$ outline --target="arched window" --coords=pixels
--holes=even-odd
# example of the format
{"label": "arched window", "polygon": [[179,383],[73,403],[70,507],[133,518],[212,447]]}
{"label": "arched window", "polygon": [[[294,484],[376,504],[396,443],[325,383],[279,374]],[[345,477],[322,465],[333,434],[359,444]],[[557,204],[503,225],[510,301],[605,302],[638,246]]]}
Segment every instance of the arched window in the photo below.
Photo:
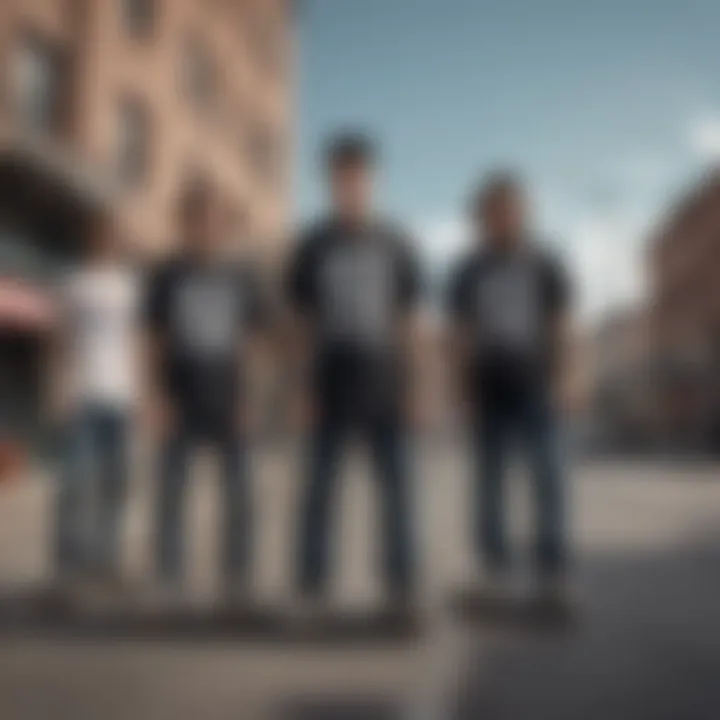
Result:
{"label": "arched window", "polygon": [[154,34],[156,21],[156,4],[155,0],[121,0],[122,4],[121,8],[123,25],[127,34],[134,39],[146,39]]}
{"label": "arched window", "polygon": [[116,164],[118,178],[125,185],[134,186],[146,179],[150,169],[151,141],[151,133],[149,112],[146,107],[138,98],[126,97],[121,100],[118,109]]}

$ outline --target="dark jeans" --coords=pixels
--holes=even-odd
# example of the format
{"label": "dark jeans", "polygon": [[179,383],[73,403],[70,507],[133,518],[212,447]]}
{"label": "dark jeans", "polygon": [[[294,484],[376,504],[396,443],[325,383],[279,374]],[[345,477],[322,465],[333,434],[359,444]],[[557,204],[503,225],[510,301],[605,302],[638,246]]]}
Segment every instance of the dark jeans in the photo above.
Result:
{"label": "dark jeans", "polygon": [[549,575],[561,573],[566,562],[564,515],[564,477],[559,426],[558,420],[549,400],[540,393],[529,392],[506,400],[483,403],[478,416],[477,435],[474,444],[477,451],[477,496],[475,504],[478,551],[491,569],[503,570],[508,563],[508,555],[506,533],[505,473],[512,442],[519,441],[529,462],[534,483],[536,526],[536,558],[540,572]]}
{"label": "dark jeans", "polygon": [[101,405],[87,405],[79,410],[68,425],[64,445],[64,463],[56,506],[56,559],[59,572],[93,572],[109,574],[117,570],[121,516],[125,498],[128,473],[128,438],[129,418],[126,412]]}
{"label": "dark jeans", "polygon": [[178,429],[168,439],[162,449],[157,510],[156,566],[160,577],[164,582],[177,583],[182,580],[184,560],[183,534],[185,497],[188,464],[194,451],[202,444],[210,446],[220,461],[224,493],[221,523],[222,570],[227,585],[243,585],[248,579],[250,559],[251,515],[247,468],[248,460],[244,442],[233,433],[228,432],[210,437],[204,437],[187,429]]}
{"label": "dark jeans", "polygon": [[[398,422],[376,422],[363,433],[369,443],[381,488],[383,505],[382,520],[384,538],[384,573],[391,592],[404,595],[411,592],[414,579],[414,561],[409,468],[405,435]],[[327,579],[330,529],[340,456],[350,435],[350,428],[342,423],[324,422],[316,429],[310,443],[305,493],[302,504],[299,569],[301,590],[308,595],[317,595],[323,591]]]}

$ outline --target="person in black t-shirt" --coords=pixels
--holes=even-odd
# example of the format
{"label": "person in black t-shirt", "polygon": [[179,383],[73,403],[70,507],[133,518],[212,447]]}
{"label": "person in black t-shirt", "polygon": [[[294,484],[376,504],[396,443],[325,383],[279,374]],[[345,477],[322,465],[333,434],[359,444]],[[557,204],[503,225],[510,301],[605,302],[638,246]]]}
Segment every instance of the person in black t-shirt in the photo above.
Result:
{"label": "person in black t-shirt", "polygon": [[157,569],[164,584],[176,584],[182,579],[182,509],[190,451],[200,444],[208,444],[220,456],[224,478],[223,529],[222,538],[224,578],[229,592],[244,592],[248,578],[250,521],[251,517],[246,462],[246,375],[263,315],[257,276],[249,264],[227,258],[229,234],[226,210],[210,183],[195,183],[187,188],[180,201],[178,218],[182,244],[178,255],[156,268],[149,281],[144,318],[152,341],[151,373],[155,420],[163,434],[158,510]]}
{"label": "person in black t-shirt", "polygon": [[519,440],[524,446],[534,473],[537,522],[537,561],[543,587],[557,587],[565,566],[565,537],[563,513],[563,471],[560,449],[558,409],[565,403],[568,312],[569,308],[569,284],[562,266],[533,240],[528,230],[525,193],[518,179],[504,172],[488,179],[471,201],[476,243],[451,277],[447,304],[455,331],[453,346],[463,402],[469,411],[474,431],[472,445],[478,455],[478,497],[475,505],[478,549],[488,571],[490,584],[503,580],[509,562],[505,535],[504,476],[509,441]]}
{"label": "person in black t-shirt", "polygon": [[400,230],[372,216],[371,201],[373,157],[368,141],[362,137],[344,136],[332,142],[327,157],[333,211],[302,237],[288,268],[286,291],[309,355],[312,378],[309,389],[312,425],[306,495],[303,501],[299,567],[301,590],[307,600],[319,597],[327,576],[328,534],[337,465],[344,443],[358,430],[368,442],[376,465],[384,503],[385,574],[395,601],[409,600],[414,578],[411,520],[409,507],[410,479],[405,443],[410,321],[421,291],[419,266],[408,240]]}

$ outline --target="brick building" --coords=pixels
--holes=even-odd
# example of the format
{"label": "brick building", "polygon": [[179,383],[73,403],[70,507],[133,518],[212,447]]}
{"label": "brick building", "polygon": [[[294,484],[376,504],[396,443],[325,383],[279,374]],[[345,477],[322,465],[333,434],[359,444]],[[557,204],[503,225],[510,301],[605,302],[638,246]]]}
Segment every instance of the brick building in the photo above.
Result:
{"label": "brick building", "polygon": [[260,256],[271,262],[282,247],[289,214],[289,165],[291,136],[292,8],[290,0],[1,0],[0,11],[0,371],[5,420],[23,413],[8,400],[10,394],[25,398],[38,373],[42,341],[37,329],[48,310],[43,284],[80,252],[89,214],[103,208],[113,209],[129,251],[142,260],[169,250],[173,243],[172,211],[179,187],[190,178],[203,175],[213,180],[233,207],[247,219]]}
{"label": "brick building", "polygon": [[654,387],[650,372],[651,362],[651,333],[647,308],[644,302],[616,309],[605,316],[594,329],[588,344],[586,355],[591,375],[589,402],[595,440],[600,448],[611,450],[638,450],[647,448],[652,442],[654,419],[653,397]]}
{"label": "brick building", "polygon": [[649,246],[649,259],[651,270],[651,319],[653,350],[653,372],[657,389],[657,414],[660,432],[671,442],[684,445],[717,446],[720,411],[720,258],[720,168],[707,174],[674,204]]}

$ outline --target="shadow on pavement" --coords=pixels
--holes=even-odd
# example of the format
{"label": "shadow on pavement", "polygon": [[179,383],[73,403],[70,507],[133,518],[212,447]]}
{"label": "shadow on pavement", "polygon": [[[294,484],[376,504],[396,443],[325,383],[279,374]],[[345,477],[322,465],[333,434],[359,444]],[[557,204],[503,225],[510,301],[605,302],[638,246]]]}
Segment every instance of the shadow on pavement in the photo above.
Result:
{"label": "shadow on pavement", "polygon": [[329,646],[340,645],[345,647],[413,642],[422,636],[422,625],[414,615],[383,611],[358,613],[333,612],[308,621],[297,620],[276,610],[259,607],[240,608],[206,603],[186,604],[177,607],[149,608],[137,603],[123,602],[114,603],[110,608],[87,610],[45,588],[0,592],[0,637],[64,640],[129,641],[149,641],[171,643],[239,643],[248,642],[282,646]]}
{"label": "shadow on pavement", "polygon": [[720,710],[720,533],[657,554],[586,558],[578,591],[583,621],[574,633],[550,635],[519,631],[488,636],[480,627],[465,671],[453,717],[464,720],[485,717],[495,720],[577,720],[718,720]]}
{"label": "shadow on pavement", "polygon": [[281,704],[270,716],[275,720],[399,720],[402,716],[402,711],[398,704],[389,699],[370,697],[326,697],[324,698],[295,698]]}

